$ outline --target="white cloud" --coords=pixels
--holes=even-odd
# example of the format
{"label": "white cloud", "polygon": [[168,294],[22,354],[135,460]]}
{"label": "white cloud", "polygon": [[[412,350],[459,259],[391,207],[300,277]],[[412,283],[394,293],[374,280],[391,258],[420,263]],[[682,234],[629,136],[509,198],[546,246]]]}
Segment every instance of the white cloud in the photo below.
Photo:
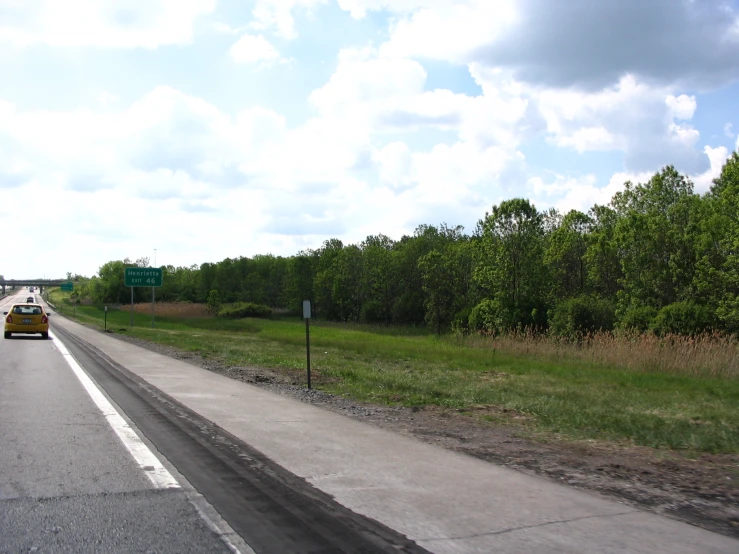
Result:
{"label": "white cloud", "polygon": [[404,0],[400,1],[394,0],[337,0],[340,8],[350,13],[353,18],[360,19],[365,17],[369,11],[388,11],[396,13],[411,13],[421,8],[429,9],[450,6],[454,0]]}
{"label": "white cloud", "polygon": [[556,143],[560,146],[565,147],[571,147],[581,153],[591,150],[612,150],[620,148],[621,144],[615,136],[603,126],[594,126],[592,127],[582,127],[573,131],[570,135],[562,136],[556,139]]}
{"label": "white cloud", "polygon": [[386,54],[443,60],[455,63],[475,62],[490,68],[504,69],[520,81],[542,86],[575,87],[594,90],[617,83],[627,73],[655,83],[715,87],[734,81],[739,69],[739,13],[723,0],[653,0],[647,4],[640,0],[625,0],[607,3],[578,0],[555,2],[548,0],[452,0],[392,2],[383,0],[339,0],[339,5],[356,18],[364,17],[369,10],[388,10],[400,14],[392,30],[392,37],[383,47]]}
{"label": "white cloud", "polygon": [[[623,191],[625,182],[647,183],[660,168],[654,170],[636,173],[628,172],[618,172],[613,174],[605,186],[601,186],[597,178],[591,174],[576,177],[558,174],[553,174],[547,179],[537,176],[527,179],[529,197],[536,199],[538,209],[554,207],[564,213],[572,209],[587,212],[594,204],[607,205],[617,192]],[[704,173],[686,175],[694,182],[694,191],[699,194],[708,191],[714,179],[719,176],[722,168],[728,156],[728,148],[705,146],[704,151],[711,165]]]}
{"label": "white cloud", "polygon": [[617,150],[626,153],[626,167],[632,171],[641,171],[679,161],[685,171],[692,173],[702,172],[707,168],[708,162],[703,153],[694,149],[700,132],[688,123],[675,123],[676,119],[686,119],[692,116],[697,104],[695,99],[686,95],[674,96],[670,89],[650,86],[631,76],[626,76],[616,86],[595,92],[589,92],[570,89],[530,89],[531,96],[546,125],[546,129],[553,143],[563,147],[571,147],[580,152],[604,150]]}
{"label": "white cloud", "polygon": [[374,152],[372,157],[378,168],[380,181],[394,188],[403,188],[411,184],[411,180],[410,175],[413,165],[412,153],[407,144],[403,142],[394,142],[387,145],[383,148]]}
{"label": "white cloud", "polygon": [[295,22],[293,11],[300,10],[309,13],[318,6],[324,4],[329,0],[257,0],[252,12],[254,20],[250,26],[254,29],[259,30],[272,31],[281,38],[289,40],[296,39],[298,35],[295,26]]}
{"label": "white cloud", "polygon": [[340,52],[338,58],[338,67],[328,82],[322,87],[312,92],[309,98],[310,102],[323,114],[333,114],[343,117],[352,117],[352,113],[357,111],[366,112],[386,109],[389,103],[396,105],[411,101],[422,92],[426,78],[426,72],[420,63],[409,59],[393,58],[378,58],[372,49],[359,50],[347,49]]}
{"label": "white cloud", "polygon": [[720,176],[722,168],[728,158],[729,150],[724,146],[713,148],[709,146],[705,146],[704,151],[710,162],[710,168],[703,173],[692,177],[695,187],[695,191],[702,194],[709,190],[713,182],[713,180]]}
{"label": "white cloud", "polygon": [[464,2],[439,2],[434,5],[420,9],[408,17],[400,19],[394,26],[390,40],[382,46],[382,54],[403,57],[437,59],[459,63],[468,62],[473,52],[499,35],[504,28],[512,23],[517,18],[513,0],[503,0],[494,3],[487,0],[472,0]]}
{"label": "white cloud", "polygon": [[327,84],[313,92],[310,98],[321,114],[344,120],[372,135],[380,132],[415,131],[432,128],[454,132],[461,141],[475,144],[480,152],[493,145],[513,153],[524,139],[544,133],[554,145],[579,152],[606,151],[624,152],[627,170],[638,171],[678,162],[681,170],[699,174],[708,168],[709,162],[704,153],[695,148],[701,134],[689,123],[697,107],[696,97],[675,93],[671,88],[652,86],[626,75],[616,86],[593,92],[571,89],[546,89],[517,82],[504,72],[490,70],[478,64],[470,64],[471,75],[484,91],[477,97],[443,90],[425,91],[426,71],[420,63],[411,59],[389,55],[385,49],[342,50],[337,69]]}
{"label": "white cloud", "polygon": [[667,95],[665,102],[670,110],[675,119],[689,120],[693,118],[697,105],[695,97],[682,94],[679,96]]}
{"label": "white cloud", "polygon": [[101,90],[96,96],[96,100],[99,106],[103,108],[107,108],[112,107],[117,104],[120,99],[120,97],[116,94],[106,90]]}
{"label": "white cloud", "polygon": [[366,128],[368,133],[410,132],[431,129],[454,132],[461,141],[473,143],[481,150],[493,145],[505,145],[510,149],[515,149],[519,143],[521,134],[526,132],[529,102],[512,83],[496,83],[493,87],[483,83],[484,95],[470,96],[443,89],[425,90],[427,73],[419,62],[406,58],[388,57],[372,49],[355,50],[350,49],[340,52],[338,66],[328,83],[311,94],[310,100],[322,116],[342,119],[356,127]]}
{"label": "white cloud", "polygon": [[232,58],[236,63],[251,64],[262,63],[270,63],[280,59],[280,55],[276,48],[266,39],[261,35],[256,36],[244,34],[237,42],[233,44],[229,51]]}
{"label": "white cloud", "polygon": [[187,43],[192,40],[196,19],[213,12],[217,0],[117,0],[106,2],[98,0],[34,0],[0,6],[0,43],[7,42],[23,47],[38,44],[67,47],[90,46],[108,48],[155,48],[163,45]]}
{"label": "white cloud", "polygon": [[249,30],[250,26],[247,25],[243,26],[234,27],[226,23],[220,22],[215,22],[212,26],[213,30],[217,33],[222,34],[240,34],[245,32]]}

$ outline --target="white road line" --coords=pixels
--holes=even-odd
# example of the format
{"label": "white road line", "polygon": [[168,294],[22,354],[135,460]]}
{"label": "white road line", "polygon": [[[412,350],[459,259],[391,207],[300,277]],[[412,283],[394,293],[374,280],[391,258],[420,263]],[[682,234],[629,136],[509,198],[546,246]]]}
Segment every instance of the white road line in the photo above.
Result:
{"label": "white road line", "polygon": [[55,345],[122,442],[155,487],[162,489],[171,489],[180,488],[179,484],[153,453],[141,440],[125,420],[102,393],[98,387],[77,362],[60,339],[50,329],[49,334],[54,340]]}

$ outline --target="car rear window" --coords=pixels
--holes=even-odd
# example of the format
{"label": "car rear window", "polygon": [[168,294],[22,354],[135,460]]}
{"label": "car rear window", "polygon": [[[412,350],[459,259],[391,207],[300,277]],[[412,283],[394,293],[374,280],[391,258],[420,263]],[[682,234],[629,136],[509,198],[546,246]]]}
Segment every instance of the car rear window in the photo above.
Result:
{"label": "car rear window", "polygon": [[13,310],[13,314],[28,315],[41,315],[42,311],[39,306],[16,306]]}

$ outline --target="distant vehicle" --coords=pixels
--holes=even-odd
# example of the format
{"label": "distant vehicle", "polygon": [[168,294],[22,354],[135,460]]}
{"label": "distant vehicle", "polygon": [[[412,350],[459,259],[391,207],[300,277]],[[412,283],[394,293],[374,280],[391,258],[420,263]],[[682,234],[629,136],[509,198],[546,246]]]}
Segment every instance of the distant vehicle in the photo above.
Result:
{"label": "distant vehicle", "polygon": [[29,291],[32,292],[36,291],[35,290],[35,288],[33,287],[29,287]]}
{"label": "distant vehicle", "polygon": [[32,296],[28,296],[26,302],[29,303],[35,303],[35,298]]}
{"label": "distant vehicle", "polygon": [[49,325],[48,315],[40,304],[13,304],[9,311],[4,312],[5,317],[4,326],[4,339],[10,339],[12,334],[41,334],[43,339],[48,339]]}

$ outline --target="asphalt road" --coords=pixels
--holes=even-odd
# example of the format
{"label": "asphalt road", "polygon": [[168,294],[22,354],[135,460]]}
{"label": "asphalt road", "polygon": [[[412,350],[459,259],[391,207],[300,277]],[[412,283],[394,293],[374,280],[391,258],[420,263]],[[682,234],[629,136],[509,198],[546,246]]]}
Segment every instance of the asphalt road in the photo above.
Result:
{"label": "asphalt road", "polygon": [[[183,487],[156,487],[136,462],[60,353],[53,340],[44,340],[33,334],[0,340],[0,552],[147,552],[168,553],[191,552],[230,552],[228,545],[201,515]],[[0,301],[2,308],[16,298],[8,297]],[[16,297],[21,302],[29,295],[27,289]]]}
{"label": "asphalt road", "polygon": [[[52,337],[49,341],[30,335],[0,341],[0,553],[9,552],[185,552],[332,553],[427,552],[405,537],[372,519],[352,512],[252,448],[144,382],[83,341],[55,326],[52,312]],[[23,300],[30,294],[25,290],[0,301],[0,306]]]}

